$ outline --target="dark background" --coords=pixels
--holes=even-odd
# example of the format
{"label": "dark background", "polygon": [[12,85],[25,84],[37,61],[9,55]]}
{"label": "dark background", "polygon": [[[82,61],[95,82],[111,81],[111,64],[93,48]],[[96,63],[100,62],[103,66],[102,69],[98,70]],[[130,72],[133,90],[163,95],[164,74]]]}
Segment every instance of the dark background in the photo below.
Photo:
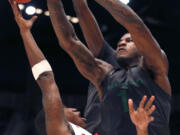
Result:
{"label": "dark background", "polygon": [[[11,10],[7,0],[1,0],[0,7],[0,12],[1,16],[0,21],[0,135],[37,135],[36,131],[34,127],[34,119],[36,115],[42,107],[40,90],[32,77],[31,71],[28,62],[20,36],[18,28],[16,24]],[[179,26],[180,22],[179,20],[180,16],[180,0],[132,0],[129,4],[141,17],[149,28],[168,56],[170,68],[169,76],[172,87],[172,109],[170,126],[171,130],[171,135],[180,135],[180,83],[178,83],[179,65],[179,42],[180,36],[179,32],[180,28]],[[37,42],[51,64],[55,74],[56,80],[61,92],[64,104],[69,107],[75,107],[83,112],[86,100],[88,81],[83,78],[76,69],[71,59],[59,46],[51,25],[49,17],[45,16],[41,14],[33,27],[32,31]],[[115,48],[117,42],[125,31],[106,11],[92,0],[89,0],[89,5],[96,17],[106,40]],[[75,16],[71,0],[63,0],[67,15]],[[44,10],[46,10],[46,2],[43,0],[32,0],[31,4]],[[73,24],[79,38],[85,43],[78,24]]]}

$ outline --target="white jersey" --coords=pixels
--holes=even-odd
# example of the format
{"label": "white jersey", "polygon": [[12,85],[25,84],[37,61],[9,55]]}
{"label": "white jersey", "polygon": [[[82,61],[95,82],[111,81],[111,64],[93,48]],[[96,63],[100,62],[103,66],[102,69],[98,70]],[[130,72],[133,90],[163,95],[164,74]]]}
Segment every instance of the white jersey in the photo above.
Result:
{"label": "white jersey", "polygon": [[72,127],[73,131],[74,131],[75,135],[93,135],[84,129],[76,125],[74,125],[74,124],[69,122],[69,123]]}

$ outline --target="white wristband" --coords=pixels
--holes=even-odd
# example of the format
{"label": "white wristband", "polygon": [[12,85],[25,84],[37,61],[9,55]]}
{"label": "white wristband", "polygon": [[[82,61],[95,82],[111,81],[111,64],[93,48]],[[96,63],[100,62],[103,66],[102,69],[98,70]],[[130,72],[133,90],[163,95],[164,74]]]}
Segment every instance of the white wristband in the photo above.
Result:
{"label": "white wristband", "polygon": [[37,80],[41,74],[45,72],[52,71],[52,69],[50,65],[47,60],[42,60],[42,61],[36,64],[32,67],[32,72],[35,80]]}

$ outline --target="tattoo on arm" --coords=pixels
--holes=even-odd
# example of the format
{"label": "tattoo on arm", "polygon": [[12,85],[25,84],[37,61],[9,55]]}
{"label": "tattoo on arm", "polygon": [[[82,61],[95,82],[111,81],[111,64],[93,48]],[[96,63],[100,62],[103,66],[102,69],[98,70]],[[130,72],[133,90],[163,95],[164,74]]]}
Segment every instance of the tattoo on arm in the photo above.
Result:
{"label": "tattoo on arm", "polygon": [[76,38],[76,35],[72,25],[67,19],[66,16],[65,11],[64,11],[62,2],[58,0],[47,0],[48,4],[48,8],[50,12],[50,16],[53,27],[55,31],[57,37],[59,41],[61,46],[63,49],[67,47],[68,47],[69,44],[66,44],[73,38],[77,39]]}
{"label": "tattoo on arm", "polygon": [[76,66],[83,76],[92,82],[94,85],[100,83],[96,80],[98,80],[99,77],[100,79],[100,73],[102,76],[102,69],[98,67],[98,63],[97,63],[95,58],[89,50],[83,45],[82,44],[81,42],[75,42],[77,43],[75,48],[71,51],[70,55],[75,63],[76,65]]}
{"label": "tattoo on arm", "polygon": [[137,22],[139,23],[141,19],[135,14],[133,10],[126,5],[124,4],[119,0],[96,0],[98,3],[108,10],[115,19],[123,25],[123,24],[128,23],[137,23]]}
{"label": "tattoo on arm", "polygon": [[81,63],[85,65],[86,65],[86,70],[87,72],[91,72],[94,67],[96,64],[94,60],[93,59],[93,55],[92,57],[87,55],[86,51],[85,53],[84,50],[84,49],[80,47],[76,50],[71,52],[74,54],[72,55],[76,58],[75,59],[79,61],[79,63]]}
{"label": "tattoo on arm", "polygon": [[85,77],[89,80],[94,82],[95,84],[96,80],[95,78],[99,77],[97,65],[94,57],[90,51],[80,42],[76,35],[72,26],[68,20],[67,19],[63,8],[62,1],[56,0],[47,0],[48,2],[48,8],[50,12],[50,17],[55,31],[61,46],[72,58],[76,65],[78,69],[82,74]]}

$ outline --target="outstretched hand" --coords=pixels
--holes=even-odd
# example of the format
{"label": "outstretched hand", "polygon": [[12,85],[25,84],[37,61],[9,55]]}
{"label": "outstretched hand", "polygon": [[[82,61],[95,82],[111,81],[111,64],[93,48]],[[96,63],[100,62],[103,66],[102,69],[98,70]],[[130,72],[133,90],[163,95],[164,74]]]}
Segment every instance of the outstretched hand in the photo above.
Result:
{"label": "outstretched hand", "polygon": [[20,11],[20,9],[19,9],[17,4],[15,0],[9,0],[9,2],[12,8],[14,15],[16,21],[21,31],[23,31],[30,30],[32,26],[37,18],[37,16],[33,16],[32,18],[28,20],[24,19]]}
{"label": "outstretched hand", "polygon": [[68,121],[83,128],[85,128],[85,123],[86,119],[81,117],[80,114],[79,110],[78,112],[76,108],[64,108],[65,115]]}
{"label": "outstretched hand", "polygon": [[155,99],[155,98],[153,95],[146,104],[145,106],[146,99],[147,101],[147,96],[144,96],[141,101],[138,108],[136,109],[138,110],[134,110],[133,103],[132,99],[129,99],[128,103],[129,107],[129,112],[131,119],[133,123],[134,125],[135,123],[136,128],[141,129],[139,130],[143,130],[147,129],[150,122],[154,121],[154,117],[151,116],[151,115],[155,110],[156,109],[155,105],[152,105],[152,104]]}

